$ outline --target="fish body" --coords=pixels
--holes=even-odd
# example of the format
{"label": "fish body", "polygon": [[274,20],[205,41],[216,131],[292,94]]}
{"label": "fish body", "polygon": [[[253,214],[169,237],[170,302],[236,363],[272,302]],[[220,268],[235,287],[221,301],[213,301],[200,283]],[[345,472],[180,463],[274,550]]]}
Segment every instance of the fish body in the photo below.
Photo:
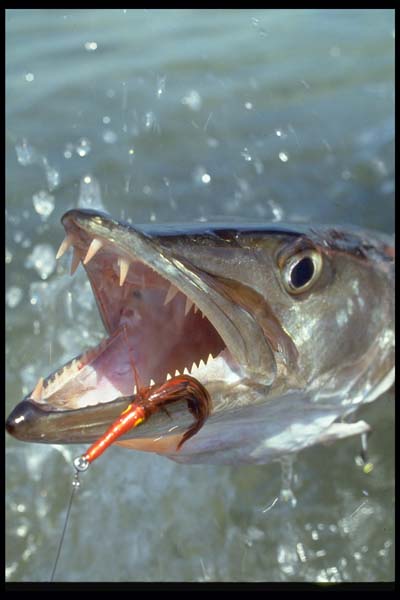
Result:
{"label": "fish body", "polygon": [[312,445],[366,432],[370,428],[364,421],[346,420],[360,405],[375,400],[394,383],[394,250],[391,236],[343,227],[285,225],[261,226],[257,224],[213,226],[206,223],[196,227],[144,226],[134,227],[92,210],[71,210],[61,219],[67,234],[58,254],[73,247],[72,270],[82,263],[88,275],[108,337],[97,347],[89,350],[37,384],[34,390],[16,407],[7,420],[7,430],[20,440],[50,443],[90,443],[96,440],[129,404],[136,386],[161,385],[169,378],[186,373],[204,385],[211,399],[212,411],[202,428],[177,451],[181,437],[191,420],[184,406],[172,405],[169,416],[161,412],[122,437],[118,443],[130,448],[156,452],[179,462],[227,464],[264,463]]}

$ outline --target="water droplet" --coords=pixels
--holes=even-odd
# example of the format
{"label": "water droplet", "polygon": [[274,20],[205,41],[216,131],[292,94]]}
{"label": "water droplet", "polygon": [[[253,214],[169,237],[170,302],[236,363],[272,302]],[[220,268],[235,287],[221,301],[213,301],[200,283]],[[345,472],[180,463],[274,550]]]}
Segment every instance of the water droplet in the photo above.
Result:
{"label": "water droplet", "polygon": [[46,177],[49,190],[52,191],[57,187],[58,187],[60,180],[60,175],[58,171],[48,165],[46,165],[45,169],[46,173]]}
{"label": "water droplet", "polygon": [[92,42],[87,41],[89,42],[85,42],[84,46],[85,50],[91,52],[89,51],[94,51],[96,50],[98,46],[96,42],[92,41]]}
{"label": "water droplet", "polygon": [[43,217],[43,220],[46,220],[47,217],[50,216],[54,209],[55,204],[54,197],[45,190],[41,190],[32,196],[32,201],[35,209],[37,213]]}
{"label": "water droplet", "polygon": [[118,139],[118,137],[116,133],[112,130],[109,129],[104,131],[102,136],[105,143],[110,144],[115,144]]}
{"label": "water droplet", "polygon": [[242,152],[241,151],[241,156],[243,156],[246,161],[249,162],[252,160],[252,157],[249,152],[247,147],[246,146]]}
{"label": "water droplet", "polygon": [[208,138],[207,139],[207,145],[211,148],[215,148],[219,146],[219,142],[217,139],[210,137]]}
{"label": "water droplet", "polygon": [[78,208],[92,208],[102,210],[104,210],[104,205],[103,207],[100,186],[96,178],[89,174],[86,174],[81,180],[79,193],[78,204],[77,203]]}
{"label": "water droplet", "polygon": [[246,102],[245,104],[245,108],[248,110],[252,110],[253,106],[254,105],[250,102]]}
{"label": "water droplet", "polygon": [[6,249],[5,256],[5,262],[6,264],[10,264],[12,262],[13,256],[12,252],[9,251],[7,247]]}
{"label": "water droplet", "polygon": [[198,111],[201,109],[202,103],[202,99],[199,93],[195,90],[191,90],[181,99],[181,103],[185,105],[190,109],[194,111]]}
{"label": "water droplet", "polygon": [[143,193],[148,196],[152,194],[152,189],[149,185],[145,185],[143,188]]}
{"label": "water droplet", "polygon": [[279,156],[279,158],[282,162],[286,162],[290,159],[289,158],[288,154],[284,152],[280,152],[278,156]]}
{"label": "water droplet", "polygon": [[85,157],[91,150],[91,142],[87,139],[85,138],[81,138],[78,142],[77,146],[76,147],[76,153],[81,157]]}
{"label": "water droplet", "polygon": [[108,116],[104,116],[102,119],[103,124],[107,125],[108,124],[111,122],[111,118]]}
{"label": "water droplet", "polygon": [[154,112],[150,111],[144,115],[144,120],[143,118],[145,128],[149,130],[153,129],[156,130],[157,128],[157,121]]}
{"label": "water droplet", "polygon": [[270,198],[267,202],[271,209],[273,217],[273,220],[276,222],[282,221],[284,218],[285,213],[284,212],[282,208],[277,202]]}
{"label": "water droplet", "polygon": [[166,76],[162,76],[157,78],[157,97],[160,98],[165,91],[166,83]]}
{"label": "water droplet", "polygon": [[28,268],[34,268],[42,279],[45,280],[52,274],[56,266],[55,252],[52,246],[48,244],[37,244],[25,262],[25,266]]}
{"label": "water droplet", "polygon": [[211,180],[211,177],[202,166],[198,166],[194,171],[193,174],[193,178],[195,183],[198,184],[209,184]]}
{"label": "water droplet", "polygon": [[25,537],[27,535],[28,529],[27,525],[25,524],[24,524],[17,527],[16,532],[17,536],[21,537]]}
{"label": "water droplet", "polygon": [[37,159],[37,154],[35,149],[29,144],[28,144],[27,140],[23,140],[21,144],[17,144],[15,148],[18,162],[23,166],[32,165]]}
{"label": "water droplet", "polygon": [[23,296],[22,290],[19,288],[15,286],[11,286],[7,289],[6,294],[6,300],[7,306],[11,308],[15,308],[20,302]]}
{"label": "water droplet", "polygon": [[25,76],[25,78],[27,82],[31,82],[34,81],[35,78],[33,73],[27,73]]}

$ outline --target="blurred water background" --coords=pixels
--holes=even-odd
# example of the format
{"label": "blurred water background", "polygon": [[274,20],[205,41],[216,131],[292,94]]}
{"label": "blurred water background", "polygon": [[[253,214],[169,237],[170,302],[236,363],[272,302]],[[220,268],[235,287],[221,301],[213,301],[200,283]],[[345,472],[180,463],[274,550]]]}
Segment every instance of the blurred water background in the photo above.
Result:
{"label": "blurred water background", "polygon": [[[63,236],[59,218],[71,207],[96,207],[136,223],[188,221],[241,216],[262,221],[295,220],[328,223],[349,223],[393,233],[394,221],[394,13],[390,10],[100,10],[19,9],[6,12],[6,305],[6,414],[34,385],[38,378],[102,338],[103,328],[82,268],[70,279],[67,256],[57,266],[54,255]],[[356,463],[360,440],[352,439],[302,452],[295,463],[293,490],[297,504],[282,501],[280,464],[249,467],[181,466],[160,457],[113,448],[84,476],[83,485],[73,507],[56,579],[73,581],[380,581],[394,578],[394,492],[393,391],[358,412],[374,427],[368,448],[375,468],[368,476]],[[44,581],[49,579],[73,479],[71,461],[83,447],[26,445],[6,435],[6,580],[11,581]]]}

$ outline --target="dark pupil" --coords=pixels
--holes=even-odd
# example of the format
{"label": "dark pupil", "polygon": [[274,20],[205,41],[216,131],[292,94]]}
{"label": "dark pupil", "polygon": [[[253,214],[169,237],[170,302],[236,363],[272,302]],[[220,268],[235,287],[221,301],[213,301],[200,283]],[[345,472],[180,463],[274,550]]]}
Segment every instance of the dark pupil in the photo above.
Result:
{"label": "dark pupil", "polygon": [[291,274],[291,282],[294,288],[301,288],[309,282],[313,276],[314,272],[314,265],[312,259],[308,257],[305,257],[297,263],[297,265],[292,269]]}

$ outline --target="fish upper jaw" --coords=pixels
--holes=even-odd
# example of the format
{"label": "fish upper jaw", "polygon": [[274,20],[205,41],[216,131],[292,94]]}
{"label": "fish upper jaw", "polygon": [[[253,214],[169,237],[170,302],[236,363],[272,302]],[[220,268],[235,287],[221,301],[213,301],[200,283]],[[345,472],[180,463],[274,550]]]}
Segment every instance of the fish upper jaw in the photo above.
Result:
{"label": "fish upper jaw", "polygon": [[[252,314],[251,308],[237,302],[226,283],[194,265],[169,245],[163,245],[160,239],[114,221],[107,216],[89,211],[71,211],[62,217],[67,236],[59,248],[58,258],[72,247],[72,273],[81,263],[85,269],[92,287],[101,316],[109,337],[71,361],[45,379],[41,378],[31,393],[14,410],[7,422],[7,431],[20,439],[53,443],[92,442],[116,416],[108,411],[119,399],[134,396],[137,386],[159,384],[178,373],[190,374],[206,386],[213,399],[213,412],[225,411],[230,388],[241,384],[244,392],[248,382],[268,387],[274,381],[276,370],[274,355],[260,325]],[[159,419],[152,418],[152,431],[158,429],[164,436],[172,425],[162,414]],[[175,410],[175,419],[180,432],[188,423],[187,410]],[[146,435],[147,424],[134,432],[135,436]]]}

